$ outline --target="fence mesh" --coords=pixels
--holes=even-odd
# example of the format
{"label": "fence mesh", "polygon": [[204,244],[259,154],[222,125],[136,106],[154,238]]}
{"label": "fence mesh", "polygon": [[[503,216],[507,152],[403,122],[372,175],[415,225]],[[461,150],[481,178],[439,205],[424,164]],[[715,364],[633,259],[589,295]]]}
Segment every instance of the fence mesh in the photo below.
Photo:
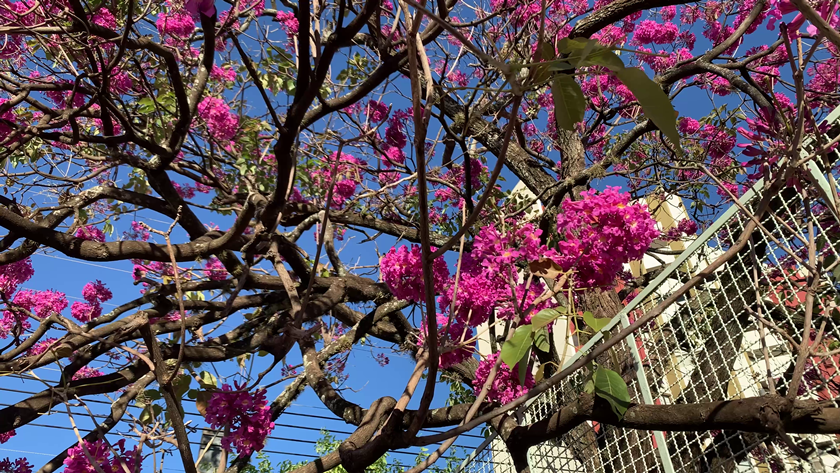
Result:
{"label": "fence mesh", "polygon": [[[814,304],[812,338],[820,337],[817,356],[810,356],[798,394],[801,398],[821,400],[840,408],[840,354],[830,353],[840,347],[840,266],[835,263],[840,252],[840,228],[823,199],[836,194],[829,177],[812,164],[811,175],[802,178],[808,197],[792,186],[772,198],[769,210],[748,246],[680,300],[672,304],[658,317],[613,349],[619,359],[629,360],[628,369],[619,370],[626,379],[634,404],[672,404],[705,402],[786,393],[791,383],[797,348],[802,339],[809,271],[808,240],[815,239],[817,255],[823,262]],[[791,435],[796,444],[815,451],[806,461],[796,456],[781,442],[762,434],[733,431],[688,432],[657,432],[623,429],[586,422],[561,437],[530,448],[529,463],[532,473],[589,472],[770,472],[787,471],[840,472],[840,436],[830,435]],[[760,181],[671,264],[614,319],[613,333],[623,328],[665,299],[724,252],[741,233],[761,199],[763,185]],[[573,402],[581,394],[588,372],[583,369],[533,400],[521,416],[526,424],[546,417],[562,405]],[[515,472],[501,440],[494,439],[464,462],[461,470],[466,473]],[[581,348],[567,365],[598,345],[597,337]]]}

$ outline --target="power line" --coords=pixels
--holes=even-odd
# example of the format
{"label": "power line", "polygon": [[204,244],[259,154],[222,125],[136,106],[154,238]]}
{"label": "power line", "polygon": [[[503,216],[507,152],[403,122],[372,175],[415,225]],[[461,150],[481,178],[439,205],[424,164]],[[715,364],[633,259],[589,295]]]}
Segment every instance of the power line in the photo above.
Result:
{"label": "power line", "polygon": [[[72,427],[38,423],[29,423],[28,426],[54,429],[58,430],[71,431],[77,430],[82,435],[92,432],[94,430],[80,427],[76,429]],[[316,445],[318,441],[295,439],[288,439],[269,436],[268,439],[277,440],[312,445]],[[263,449],[262,452],[268,453],[288,455],[294,455],[312,458],[320,458],[316,455],[298,454],[273,450]],[[389,450],[388,453],[407,455],[415,457],[422,451],[408,451],[405,449],[398,449],[396,450]],[[107,435],[126,437],[134,439],[140,438],[138,434],[129,433],[121,434],[109,432]],[[458,460],[461,458],[449,455],[440,457],[440,459],[447,460],[453,459]],[[45,455],[49,454],[34,452],[28,452],[8,449],[8,451],[15,451],[21,453],[29,453]],[[190,445],[201,445],[201,442],[190,441]],[[467,449],[475,447],[459,447]]]}
{"label": "power line", "polygon": [[[280,423],[274,425],[280,427],[310,431],[318,431],[325,430],[331,434],[350,435],[354,432],[335,429],[328,429]],[[303,417],[310,419],[320,419],[334,421],[342,421],[335,417],[330,417],[288,412],[284,412],[283,415]],[[315,441],[288,438],[276,436],[268,436],[268,438],[273,440],[293,442],[314,444]],[[32,395],[37,393],[8,388],[0,387],[0,391],[11,392]],[[97,399],[84,399],[85,403],[111,405],[110,402]],[[200,413],[183,410],[186,416],[205,418]],[[461,437],[484,439],[483,436],[471,434],[461,434]],[[92,415],[87,412],[71,412],[71,414],[81,416],[87,418]],[[49,410],[49,413],[61,414],[66,412],[55,407]],[[460,448],[471,449],[476,446],[458,444],[453,445]],[[108,418],[103,414],[92,414],[93,418]],[[428,429],[421,429],[425,431],[434,433],[439,431]],[[33,423],[29,423],[25,425],[42,426],[42,424]],[[0,403],[0,406],[11,406],[14,404]],[[120,422],[129,423],[129,421],[124,419]],[[56,426],[53,428],[68,428],[66,427]],[[182,401],[187,401],[190,399],[182,399]]]}
{"label": "power line", "polygon": [[98,264],[82,260],[79,260],[52,255],[49,254],[37,252],[33,254],[36,256],[41,256],[65,261],[95,267],[102,269],[106,269],[110,270],[129,274],[133,274],[133,272],[129,270],[126,270]]}
{"label": "power line", "polygon": [[[284,410],[283,415],[325,420],[339,422],[344,422],[343,420],[334,416],[321,416],[316,414],[302,413],[298,413]],[[53,385],[57,385],[59,381],[48,380],[32,378],[22,374],[12,374],[11,376],[31,381],[43,381]],[[317,406],[295,403],[291,403],[291,406],[323,410],[330,410],[323,406]],[[38,393],[8,388],[0,387],[0,391],[5,391],[14,392],[22,394],[33,395]],[[104,404],[110,406],[111,402],[98,399],[85,399],[85,402],[97,404]],[[459,437],[474,438],[484,440],[485,436],[464,433]],[[431,428],[423,428],[422,430],[433,433],[439,433],[442,431]],[[184,411],[186,415],[202,417],[202,415],[196,412],[190,412]],[[330,429],[331,432],[345,434],[349,435],[353,432],[348,432]],[[186,402],[195,401],[188,398],[182,398],[181,401]],[[295,428],[304,428],[297,426],[288,426]],[[315,429],[313,428],[305,428],[306,429]]]}

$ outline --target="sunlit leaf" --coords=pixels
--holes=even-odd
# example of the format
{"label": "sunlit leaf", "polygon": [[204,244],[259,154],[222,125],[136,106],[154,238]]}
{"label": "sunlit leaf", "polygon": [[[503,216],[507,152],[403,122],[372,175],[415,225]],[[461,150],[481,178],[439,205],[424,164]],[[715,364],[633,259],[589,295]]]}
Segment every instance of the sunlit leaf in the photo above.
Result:
{"label": "sunlit leaf", "polygon": [[595,318],[591,312],[587,311],[583,314],[584,323],[591,328],[596,332],[600,331],[610,323],[611,319],[607,318]]}
{"label": "sunlit leaf", "polygon": [[531,345],[531,325],[522,325],[517,327],[512,337],[503,344],[501,351],[501,357],[503,362],[512,368],[521,360]]}
{"label": "sunlit leaf", "polygon": [[555,106],[554,112],[556,121],[559,128],[570,131],[574,130],[575,124],[583,120],[586,107],[586,102],[580,86],[572,75],[564,74],[558,74],[552,80],[552,94]]}
{"label": "sunlit leaf", "polygon": [[593,374],[592,381],[594,388],[594,394],[607,401],[618,418],[622,419],[630,404],[630,398],[626,383],[617,372],[602,367],[598,367]]}
{"label": "sunlit leaf", "polygon": [[548,308],[540,311],[531,318],[531,326],[533,331],[538,331],[566,313],[566,309],[563,307],[559,307],[555,308]]}
{"label": "sunlit leaf", "polygon": [[677,114],[669,98],[659,85],[647,76],[640,68],[625,68],[614,72],[620,81],[629,88],[636,98],[642,108],[644,115],[656,125],[674,146],[677,153],[682,154],[679,135],[676,128],[676,122]]}

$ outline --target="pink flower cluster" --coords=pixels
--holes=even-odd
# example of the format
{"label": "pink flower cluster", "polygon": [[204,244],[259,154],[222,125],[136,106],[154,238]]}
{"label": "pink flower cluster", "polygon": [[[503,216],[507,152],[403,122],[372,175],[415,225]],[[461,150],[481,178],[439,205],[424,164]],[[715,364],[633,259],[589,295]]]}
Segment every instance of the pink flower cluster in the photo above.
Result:
{"label": "pink flower cluster", "polygon": [[[67,450],[67,457],[64,461],[65,473],[97,473],[97,468],[89,460],[86,452],[93,458],[95,463],[106,473],[119,473],[124,472],[123,465],[127,467],[129,472],[139,473],[141,465],[137,446],[130,450],[126,450],[125,445],[126,440],[122,439],[112,446],[103,439],[92,442],[85,440],[83,444],[79,444]],[[116,453],[112,458],[112,449]]]}
{"label": "pink flower cluster", "polygon": [[34,356],[39,355],[45,352],[53,345],[59,340],[55,338],[47,338],[33,345],[27,352],[27,356]]}
{"label": "pink flower cluster", "polygon": [[670,228],[664,236],[664,239],[671,241],[675,241],[685,236],[691,236],[696,235],[698,228],[697,224],[692,219],[683,219],[678,222],[677,226]]}
{"label": "pink flower cluster", "polygon": [[[487,400],[506,404],[518,398],[526,393],[531,388],[536,384],[533,375],[529,372],[521,386],[518,376],[506,363],[502,362],[487,395]],[[481,390],[488,378],[490,372],[500,354],[494,353],[480,361],[473,382],[474,391],[477,393]]]}
{"label": "pink flower cluster", "polygon": [[271,419],[271,410],[267,403],[265,396],[265,390],[258,390],[252,394],[242,390],[247,386],[235,383],[235,391],[228,384],[222,385],[222,390],[214,392],[207,404],[205,419],[213,428],[229,428],[230,432],[222,438],[222,447],[229,452],[235,449],[239,455],[249,455],[264,448],[266,439],[275,426]]}
{"label": "pink flower cluster", "polygon": [[293,12],[282,11],[278,11],[276,15],[276,19],[280,24],[285,33],[290,37],[297,34],[299,29],[299,23]]}
{"label": "pink flower cluster", "polygon": [[325,195],[331,184],[333,188],[331,208],[342,208],[347,200],[351,198],[355,193],[358,185],[362,183],[362,171],[366,166],[365,162],[349,154],[343,153],[339,156],[337,152],[333,152],[330,156],[322,158],[320,167],[312,171],[311,176],[313,189]]}
{"label": "pink flower cluster", "polygon": [[377,124],[383,122],[388,116],[389,109],[388,105],[377,101],[371,100],[365,108],[365,113],[368,117],[372,123]]}
{"label": "pink flower cluster", "polygon": [[[405,246],[401,246],[399,249],[393,248],[381,258],[380,267],[382,278],[396,298],[417,302],[422,302],[425,298],[424,294],[425,288],[423,277],[423,268],[421,248],[413,244],[410,250]],[[432,264],[433,286],[435,293],[441,292],[449,277],[449,271],[445,261],[441,258],[436,258]]]}
{"label": "pink flower cluster", "polygon": [[557,216],[557,231],[564,240],[558,243],[558,254],[555,260],[564,270],[575,270],[575,280],[577,288],[604,286],[610,286],[626,262],[640,259],[653,241],[660,233],[656,228],[655,222],[643,204],[629,204],[630,197],[629,193],[620,193],[616,187],[607,187],[604,192],[599,194],[594,190],[582,192],[580,201],[567,200],[563,204],[563,212]]}
{"label": "pink flower cluster", "polygon": [[204,267],[204,272],[207,277],[211,280],[216,281],[223,281],[227,279],[228,273],[221,261],[214,257],[210,257]]}
{"label": "pink flower cluster", "polygon": [[0,433],[0,444],[3,444],[7,442],[13,437],[17,434],[16,433],[15,430],[11,430],[11,431]]}
{"label": "pink flower cluster", "polygon": [[46,318],[53,314],[59,314],[67,307],[68,303],[65,293],[52,290],[40,291],[22,290],[17,293],[13,300],[14,305],[27,310],[40,319]]}
{"label": "pink flower cluster", "polygon": [[206,97],[198,104],[198,115],[206,124],[210,134],[216,141],[221,142],[230,141],[236,134],[239,128],[239,118],[236,114],[232,113],[229,106],[223,99],[214,97]]}
{"label": "pink flower cluster", "polygon": [[156,25],[158,30],[162,36],[174,36],[180,39],[184,39],[191,36],[195,29],[195,22],[191,14],[184,10],[175,10],[168,12],[163,12],[157,17]]}
{"label": "pink flower cluster", "polygon": [[0,295],[10,298],[17,289],[20,284],[29,280],[34,274],[30,259],[28,258],[16,262],[5,265],[0,265]]}
{"label": "pink flower cluster", "polygon": [[76,301],[71,305],[71,315],[81,322],[86,323],[100,316],[102,312],[102,308],[101,304],[109,300],[113,297],[112,293],[101,281],[97,280],[96,281],[87,283],[83,288],[82,295],[86,302]]}
{"label": "pink flower cluster", "polygon": [[16,293],[11,302],[12,309],[3,311],[3,316],[0,322],[0,338],[7,338],[10,334],[19,335],[31,327],[28,313],[42,319],[48,317],[54,313],[59,313],[67,307],[68,303],[64,293],[50,290],[46,291],[38,291],[24,290]]}
{"label": "pink flower cluster", "polygon": [[19,458],[13,461],[8,458],[4,458],[6,459],[0,460],[0,471],[11,473],[32,473],[33,465],[28,463],[27,458]]}
{"label": "pink flower cluster", "polygon": [[234,82],[236,78],[236,71],[229,67],[222,68],[214,64],[210,76],[211,78],[222,82]]}
{"label": "pink flower cluster", "polygon": [[90,366],[83,366],[73,375],[72,380],[77,380],[90,378],[102,376],[104,374],[100,370],[93,368],[88,367]]}
{"label": "pink flower cluster", "polygon": [[132,221],[130,226],[131,230],[129,232],[125,232],[125,237],[129,239],[144,241],[148,241],[151,235],[147,228],[140,223],[136,221]]}
{"label": "pink flower cluster", "polygon": [[[439,362],[441,369],[445,369],[458,364],[468,359],[473,355],[473,351],[466,345],[461,343],[474,337],[474,330],[465,324],[463,320],[455,318],[450,322],[448,316],[439,313],[436,318],[438,326],[438,344],[441,352]],[[425,319],[422,324],[418,339],[418,346],[424,346],[428,332],[425,321]]]}
{"label": "pink flower cluster", "polygon": [[76,230],[75,235],[78,238],[98,242],[104,242],[106,237],[103,231],[98,228],[94,226],[87,225],[81,227]]}

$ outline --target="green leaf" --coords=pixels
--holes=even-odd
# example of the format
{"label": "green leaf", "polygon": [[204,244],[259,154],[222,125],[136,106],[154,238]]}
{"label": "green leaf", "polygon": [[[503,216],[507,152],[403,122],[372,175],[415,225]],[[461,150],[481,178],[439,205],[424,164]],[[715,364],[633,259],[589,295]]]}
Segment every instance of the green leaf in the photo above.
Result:
{"label": "green leaf", "polygon": [[549,336],[547,328],[542,328],[534,333],[534,346],[539,350],[547,354],[550,350]]}
{"label": "green leaf", "polygon": [[144,393],[145,398],[151,400],[158,400],[162,398],[162,394],[157,390],[145,390]]}
{"label": "green leaf", "polygon": [[199,375],[199,383],[205,388],[217,388],[217,381],[216,377],[212,374],[206,371],[202,371]]}
{"label": "green leaf", "polygon": [[526,352],[530,348],[531,342],[531,325],[522,325],[517,327],[512,337],[504,342],[501,351],[501,357],[503,362],[512,368],[522,359]]}
{"label": "green leaf", "polygon": [[621,419],[628,408],[630,404],[630,398],[626,383],[617,372],[602,367],[598,367],[593,374],[592,381],[594,388],[594,394],[607,401],[618,418]]}
{"label": "green leaf", "polygon": [[531,322],[532,331],[536,331],[546,326],[566,313],[566,309],[563,307],[559,307],[555,308],[548,308],[542,310],[532,317]]}
{"label": "green leaf", "polygon": [[530,365],[530,356],[531,348],[529,347],[526,351],[524,356],[519,360],[518,365],[518,371],[517,371],[519,383],[520,386],[524,386],[524,383],[526,378],[528,366]]}
{"label": "green leaf", "polygon": [[548,81],[551,73],[550,66],[547,62],[553,59],[555,55],[553,46],[549,43],[545,42],[541,42],[537,51],[538,58],[535,58],[536,61],[543,61],[544,63],[537,66],[534,72],[534,82],[538,84]]}
{"label": "green leaf", "polygon": [[596,332],[601,331],[612,320],[608,318],[595,318],[591,312],[587,311],[583,313],[583,318],[586,325],[591,328]]}
{"label": "green leaf", "polygon": [[556,71],[574,70],[576,68],[565,59],[560,60],[555,60],[548,63],[548,70],[553,72]]}
{"label": "green leaf", "polygon": [[587,46],[590,40],[585,38],[564,38],[559,41],[557,46],[558,52],[566,54],[570,54],[574,52],[579,52],[584,50]]}
{"label": "green leaf", "polygon": [[152,417],[151,411],[149,406],[146,406],[141,412],[140,416],[139,417],[139,422],[144,425],[148,425],[153,420]]}
{"label": "green leaf", "polygon": [[616,72],[625,68],[623,61],[614,52],[607,48],[601,47],[592,52],[586,57],[581,59],[579,66],[601,66],[606,68],[611,71]]}
{"label": "green leaf", "polygon": [[588,40],[579,55],[579,59],[575,67],[581,67],[584,65],[583,62],[592,52],[598,44],[596,40]]}
{"label": "green leaf", "polygon": [[682,155],[679,135],[676,128],[676,119],[677,115],[668,97],[658,84],[648,77],[640,68],[625,68],[614,72],[620,81],[629,88],[641,106],[646,117],[654,123],[669,140],[676,150],[678,154]]}
{"label": "green leaf", "polygon": [[190,375],[185,374],[179,376],[174,379],[172,383],[173,389],[177,398],[183,397],[189,389],[192,379]]}
{"label": "green leaf", "polygon": [[152,404],[145,407],[139,416],[139,420],[141,424],[147,425],[155,421],[155,420],[160,414],[163,410],[161,406],[154,404]]}
{"label": "green leaf", "polygon": [[594,383],[591,379],[584,384],[583,391],[589,394],[593,394],[595,390]]}
{"label": "green leaf", "polygon": [[575,124],[583,120],[586,103],[581,88],[572,75],[564,74],[559,74],[554,77],[552,81],[552,94],[555,106],[555,116],[558,126],[562,129],[572,131]]}

